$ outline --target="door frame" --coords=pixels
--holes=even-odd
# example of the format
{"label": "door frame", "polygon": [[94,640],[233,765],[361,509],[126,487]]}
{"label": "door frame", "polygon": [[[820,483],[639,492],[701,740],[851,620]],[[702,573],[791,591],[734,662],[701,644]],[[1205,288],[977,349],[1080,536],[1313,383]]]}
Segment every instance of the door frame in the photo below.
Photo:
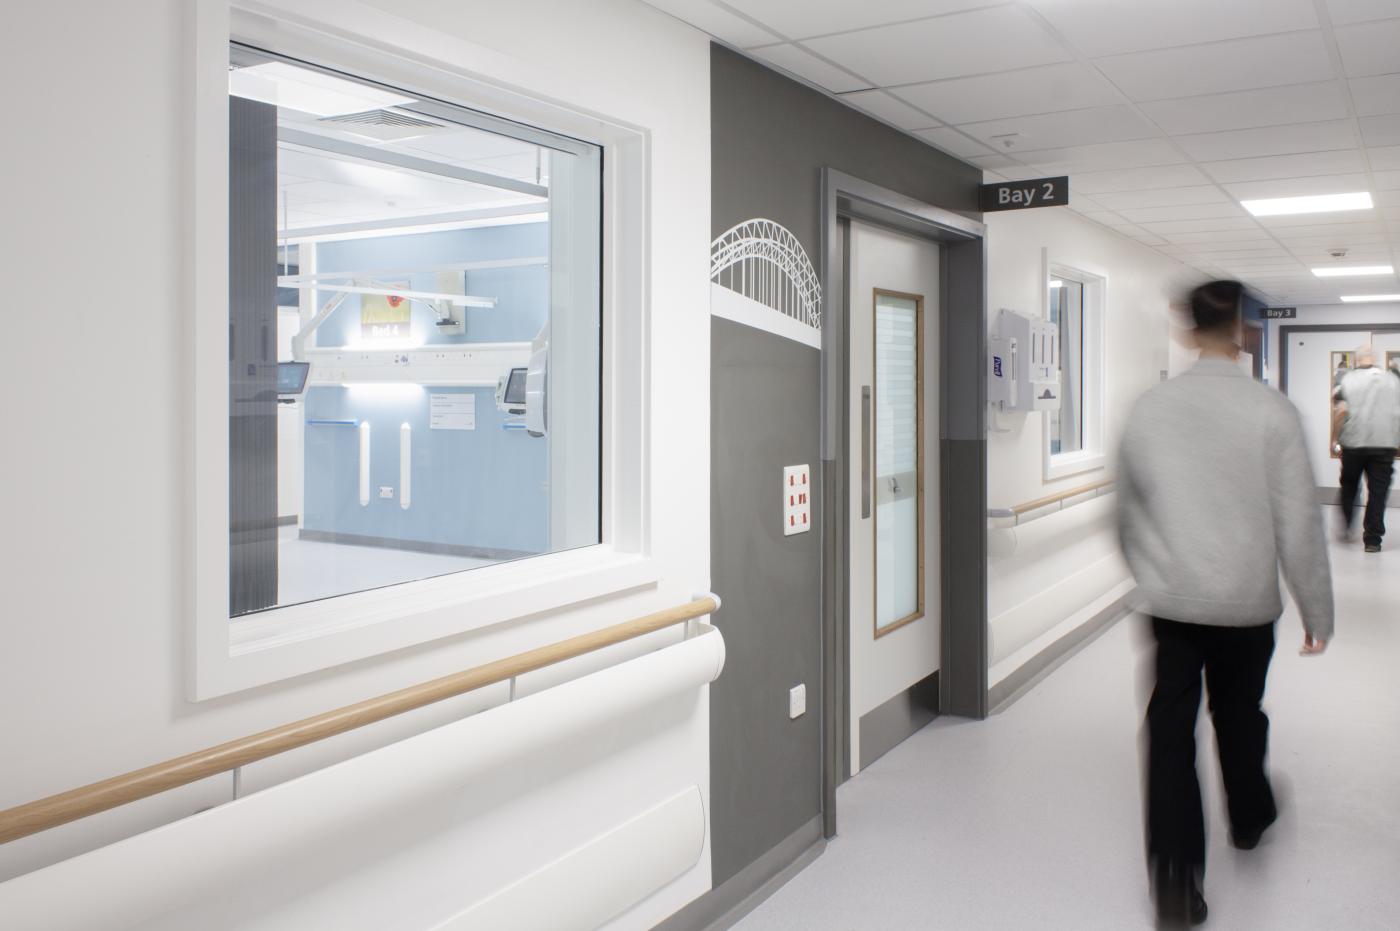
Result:
{"label": "door frame", "polygon": [[848,331],[849,220],[858,220],[940,244],[938,376],[940,380],[939,418],[941,571],[941,657],[939,675],[939,708],[946,713],[980,719],[987,715],[986,422],[986,230],[983,223],[827,167],[822,170],[820,271],[825,301],[822,331],[821,398],[821,476],[823,499],[822,647],[823,651],[822,785],[824,833],[828,838],[836,834],[835,788],[844,780],[849,760],[849,618],[847,560],[849,537]]}

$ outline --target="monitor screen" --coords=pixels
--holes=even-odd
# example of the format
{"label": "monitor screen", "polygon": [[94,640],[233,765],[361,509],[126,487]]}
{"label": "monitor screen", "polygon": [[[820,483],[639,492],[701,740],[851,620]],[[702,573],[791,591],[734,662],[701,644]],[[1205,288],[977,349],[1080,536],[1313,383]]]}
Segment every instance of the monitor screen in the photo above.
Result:
{"label": "monitor screen", "polygon": [[526,402],[526,384],[527,368],[511,368],[502,401],[507,406],[524,406]]}
{"label": "monitor screen", "polygon": [[278,394],[301,394],[305,387],[310,367],[308,362],[279,362],[277,372],[277,388]]}

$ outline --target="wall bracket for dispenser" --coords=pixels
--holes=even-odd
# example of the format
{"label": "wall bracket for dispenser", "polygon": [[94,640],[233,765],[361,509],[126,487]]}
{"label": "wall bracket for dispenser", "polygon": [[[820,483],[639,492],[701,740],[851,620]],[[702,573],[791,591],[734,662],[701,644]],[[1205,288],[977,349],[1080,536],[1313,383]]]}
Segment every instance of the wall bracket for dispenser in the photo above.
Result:
{"label": "wall bracket for dispenser", "polygon": [[997,318],[997,332],[988,339],[987,373],[989,401],[1000,405],[1003,410],[1019,412],[1059,410],[1061,389],[1059,329],[1054,323],[1008,309],[1002,309]]}

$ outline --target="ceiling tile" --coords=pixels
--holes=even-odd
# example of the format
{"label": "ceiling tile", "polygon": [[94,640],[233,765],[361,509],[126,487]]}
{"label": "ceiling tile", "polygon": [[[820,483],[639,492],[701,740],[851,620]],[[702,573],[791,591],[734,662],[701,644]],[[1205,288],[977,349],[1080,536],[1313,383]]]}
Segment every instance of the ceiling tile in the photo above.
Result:
{"label": "ceiling tile", "polygon": [[1374,227],[1378,221],[1378,215],[1375,209],[1364,210],[1273,216],[1257,218],[1259,223],[1279,235],[1301,235],[1297,230],[1325,225],[1331,227]]}
{"label": "ceiling tile", "polygon": [[1352,77],[1358,76],[1388,74],[1400,72],[1400,58],[1396,51],[1400,43],[1400,18],[1339,27],[1334,32],[1346,74]]}
{"label": "ceiling tile", "polygon": [[1384,224],[1377,220],[1364,224],[1329,224],[1301,225],[1288,228],[1272,228],[1271,233],[1283,244],[1306,242],[1310,243],[1320,238],[1337,238],[1344,239],[1351,236],[1363,236],[1369,234],[1381,234],[1385,233]]}
{"label": "ceiling tile", "polygon": [[1129,0],[1029,0],[1032,4],[1069,42],[1087,56],[1094,57],[1283,32],[1317,28],[1317,17],[1311,0]]}
{"label": "ceiling tile", "polygon": [[1359,116],[1367,116],[1400,112],[1400,74],[1352,78],[1349,83],[1356,112]]}
{"label": "ceiling tile", "polygon": [[[1217,187],[1209,185],[1197,185],[1184,187],[1096,194],[1095,199],[1105,207],[1114,210],[1138,208],[1171,207],[1219,204],[1227,202],[1230,198]],[[1071,189],[1076,191],[1078,184],[1077,179],[1071,179]]]}
{"label": "ceiling tile", "polygon": [[1018,153],[1015,157],[1028,165],[1039,168],[1047,174],[1068,174],[1117,168],[1139,168],[1175,164],[1184,161],[1180,153],[1164,138],[1067,147],[1031,152]]}
{"label": "ceiling tile", "polygon": [[1139,222],[1143,227],[1159,234],[1199,232],[1230,231],[1256,232],[1260,229],[1255,219],[1249,216],[1235,217],[1204,218],[1147,222]]}
{"label": "ceiling tile", "polygon": [[1130,208],[1116,208],[1125,218],[1136,223],[1145,223],[1249,216],[1243,208],[1232,202],[1220,202],[1218,203]]}
{"label": "ceiling tile", "polygon": [[725,0],[726,5],[764,24],[789,39],[797,39],[861,29],[995,5],[1005,0],[862,0],[858,3],[843,2],[817,2],[811,0]]}
{"label": "ceiling tile", "polygon": [[[996,155],[989,147],[968,138],[960,132],[951,128],[934,128],[914,133],[944,151],[961,158],[976,156]],[[1006,157],[997,155],[998,159]]]}
{"label": "ceiling tile", "polygon": [[1347,118],[1346,88],[1341,82],[1330,81],[1296,86],[1266,88],[1202,96],[1145,102],[1141,106],[1142,111],[1168,134],[1191,134]]}
{"label": "ceiling tile", "polygon": [[1339,151],[1286,155],[1263,158],[1250,158],[1206,163],[1201,166],[1216,180],[1222,183],[1259,180],[1293,178],[1329,174],[1350,174],[1365,171],[1359,150],[1341,150]]}
{"label": "ceiling tile", "polygon": [[704,0],[645,0],[648,4],[692,25],[709,34],[740,48],[747,48],[781,41],[781,37],[726,9]]}
{"label": "ceiling tile", "polygon": [[1073,62],[901,87],[898,92],[901,97],[952,124],[1033,114],[1048,113],[1121,103],[1122,97],[1109,82],[1088,66]]}
{"label": "ceiling tile", "polygon": [[877,90],[866,90],[853,92],[840,95],[841,100],[884,120],[893,125],[905,130],[916,130],[935,127],[940,125],[939,121],[883,91]]}
{"label": "ceiling tile", "polygon": [[1326,0],[1329,16],[1334,26],[1396,17],[1400,13],[1394,0]]}
{"label": "ceiling tile", "polygon": [[1202,245],[1193,253],[1194,257],[1215,262],[1226,262],[1231,261],[1281,257],[1286,257],[1288,253],[1284,248],[1277,246],[1255,249],[1216,250],[1208,245]]}
{"label": "ceiling tile", "polygon": [[1177,142],[1193,158],[1203,161],[1212,161],[1352,149],[1358,145],[1350,119],[1325,122],[1264,127],[1175,137]]}
{"label": "ceiling tile", "polygon": [[939,79],[1064,61],[1073,57],[1053,36],[1020,7],[1008,5],[914,22],[813,39],[803,45],[883,86],[924,82]]}
{"label": "ceiling tile", "polygon": [[1163,234],[1168,241],[1179,244],[1213,243],[1220,244],[1229,244],[1233,247],[1242,248],[1261,242],[1267,243],[1272,240],[1267,233],[1261,230],[1257,232],[1224,230],[1225,231],[1213,231],[1170,233]]}
{"label": "ceiling tile", "polygon": [[1351,247],[1365,245],[1389,244],[1391,238],[1388,232],[1366,231],[1353,231],[1328,235],[1280,236],[1280,240],[1288,249],[1319,248],[1328,249],[1340,247]]}
{"label": "ceiling tile", "polygon": [[1099,59],[1095,62],[1114,83],[1134,100],[1147,101],[1283,85],[1325,81],[1333,78],[1332,65],[1319,31],[1309,31],[1149,52],[1142,52]]}
{"label": "ceiling tile", "polygon": [[1400,189],[1400,170],[1393,170],[1389,171],[1372,171],[1372,177],[1375,182],[1377,190],[1395,190]]}
{"label": "ceiling tile", "polygon": [[831,64],[792,44],[786,44],[755,50],[752,54],[778,67],[807,80],[831,92],[840,93],[869,88],[872,84]]}
{"label": "ceiling tile", "polygon": [[1389,170],[1400,170],[1400,145],[1383,147],[1369,147],[1367,153],[1372,171]]}
{"label": "ceiling tile", "polygon": [[[1017,179],[1019,171],[1025,170],[1021,166],[1006,156],[996,153],[988,155],[964,157],[966,161],[980,168],[999,171],[1009,179]],[[1020,175],[1020,177],[1029,177],[1033,175]]]}
{"label": "ceiling tile", "polygon": [[1359,122],[1363,138],[1367,146],[1383,146],[1400,145],[1400,114],[1385,115],[1362,117]]}
{"label": "ceiling tile", "polygon": [[1011,140],[1013,153],[1088,144],[1144,139],[1161,136],[1157,129],[1139,116],[1128,105],[1071,111],[1033,116],[1025,116],[963,124],[958,128],[996,148]]}
{"label": "ceiling tile", "polygon": [[1197,167],[1187,164],[1179,164],[1135,169],[1119,169],[1077,173],[1071,180],[1071,186],[1093,195],[1114,192],[1135,192],[1145,190],[1198,186],[1208,183],[1209,179]]}
{"label": "ceiling tile", "polygon": [[1288,179],[1279,179],[1231,183],[1223,185],[1232,197],[1242,200],[1315,195],[1363,191],[1369,189],[1369,182],[1366,175],[1358,173],[1346,175],[1326,175]]}

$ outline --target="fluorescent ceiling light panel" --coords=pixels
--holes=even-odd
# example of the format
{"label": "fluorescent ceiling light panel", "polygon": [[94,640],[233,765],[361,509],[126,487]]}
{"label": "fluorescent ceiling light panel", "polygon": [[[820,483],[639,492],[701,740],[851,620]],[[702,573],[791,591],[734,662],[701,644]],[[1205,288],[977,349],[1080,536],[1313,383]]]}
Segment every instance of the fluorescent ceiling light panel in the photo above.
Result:
{"label": "fluorescent ceiling light panel", "polygon": [[1373,205],[1370,193],[1365,191],[1341,194],[1317,195],[1250,200],[1242,200],[1241,204],[1254,216],[1273,216],[1372,209]]}
{"label": "fluorescent ceiling light panel", "polygon": [[282,62],[269,62],[229,72],[229,91],[231,95],[304,112],[323,117],[359,113],[413,102],[415,98],[394,94],[352,81]]}
{"label": "fluorescent ceiling light panel", "polygon": [[1345,295],[1340,298],[1342,302],[1349,303],[1376,302],[1400,302],[1400,294],[1377,294],[1373,295]]}
{"label": "fluorescent ceiling light panel", "polygon": [[1319,278],[1333,277],[1352,277],[1390,275],[1394,273],[1393,265],[1375,265],[1377,266],[1329,267],[1318,267],[1312,268],[1312,273]]}

